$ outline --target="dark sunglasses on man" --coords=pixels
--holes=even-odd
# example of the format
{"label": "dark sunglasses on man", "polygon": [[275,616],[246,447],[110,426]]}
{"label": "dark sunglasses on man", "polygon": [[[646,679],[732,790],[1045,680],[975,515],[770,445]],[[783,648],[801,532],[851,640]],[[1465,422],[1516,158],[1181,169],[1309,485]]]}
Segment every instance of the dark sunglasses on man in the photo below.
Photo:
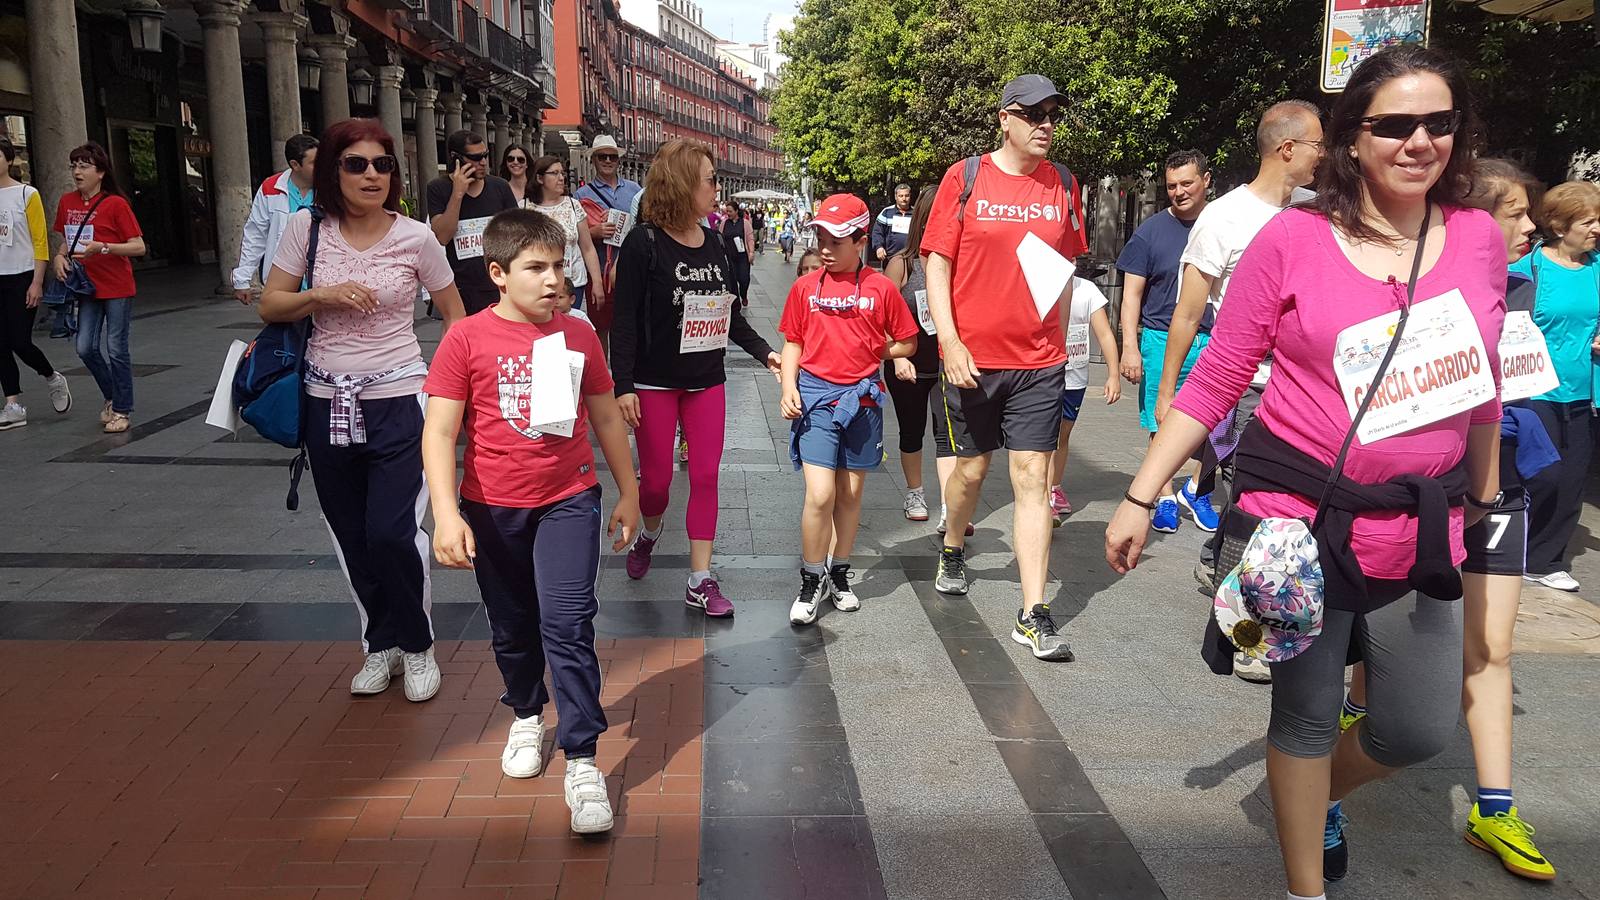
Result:
{"label": "dark sunglasses on man", "polygon": [[378,174],[385,175],[390,174],[397,170],[398,164],[396,157],[388,154],[381,155],[370,159],[354,154],[342,156],[340,161],[342,169],[348,174],[357,175],[366,174],[370,165]]}
{"label": "dark sunglasses on man", "polygon": [[1437,138],[1454,134],[1461,125],[1462,113],[1458,108],[1422,114],[1386,114],[1363,117],[1360,122],[1375,137],[1391,139],[1407,140],[1414,134],[1419,126],[1425,128],[1429,136]]}
{"label": "dark sunglasses on man", "polygon": [[1002,111],[1021,119],[1030,125],[1036,127],[1047,121],[1052,125],[1058,124],[1064,119],[1065,113],[1059,106],[1046,110],[1043,106],[1036,105],[1032,106],[1008,108]]}
{"label": "dark sunglasses on man", "polygon": [[615,154],[596,154],[591,157],[595,162],[614,162],[618,161],[620,157]]}

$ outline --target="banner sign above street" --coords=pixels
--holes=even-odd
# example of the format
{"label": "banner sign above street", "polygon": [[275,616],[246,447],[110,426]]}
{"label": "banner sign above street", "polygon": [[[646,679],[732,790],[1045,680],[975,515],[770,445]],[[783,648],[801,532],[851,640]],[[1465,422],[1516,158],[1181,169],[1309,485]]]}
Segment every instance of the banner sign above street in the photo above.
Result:
{"label": "banner sign above street", "polygon": [[1342,91],[1356,68],[1367,58],[1385,47],[1407,43],[1427,45],[1432,0],[1327,0],[1320,67],[1320,87],[1326,93],[1337,93]]}

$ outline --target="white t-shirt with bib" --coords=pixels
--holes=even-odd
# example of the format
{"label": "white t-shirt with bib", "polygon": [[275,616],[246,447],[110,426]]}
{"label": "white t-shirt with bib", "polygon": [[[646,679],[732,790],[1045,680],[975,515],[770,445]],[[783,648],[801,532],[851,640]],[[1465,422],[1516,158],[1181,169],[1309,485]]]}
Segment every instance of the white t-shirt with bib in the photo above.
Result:
{"label": "white t-shirt with bib", "polygon": [[578,228],[588,228],[587,218],[579,201],[570,197],[564,197],[554,205],[531,205],[532,208],[551,217],[561,224],[567,236],[564,258],[566,274],[575,287],[584,287],[589,279],[581,248]]}
{"label": "white t-shirt with bib", "polygon": [[1094,313],[1108,306],[1108,299],[1093,282],[1074,276],[1068,328],[1066,339],[1068,357],[1066,366],[1064,388],[1068,390],[1086,389],[1088,385],[1090,326],[1089,322]]}

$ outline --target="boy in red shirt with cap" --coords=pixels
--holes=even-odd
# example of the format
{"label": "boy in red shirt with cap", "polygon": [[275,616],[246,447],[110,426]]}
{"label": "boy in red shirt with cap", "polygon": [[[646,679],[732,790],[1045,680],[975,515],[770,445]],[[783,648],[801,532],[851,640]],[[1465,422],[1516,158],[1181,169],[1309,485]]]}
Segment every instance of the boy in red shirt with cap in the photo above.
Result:
{"label": "boy in red shirt with cap", "polygon": [[[864,202],[849,194],[838,194],[825,199],[808,227],[816,229],[823,268],[796,281],[789,292],[778,329],[787,338],[782,354],[782,414],[792,420],[791,457],[796,469],[804,472],[806,495],[802,519],[802,555],[801,590],[791,609],[791,622],[797,626],[816,622],[824,598],[844,612],[860,607],[849,583],[849,558],[859,523],[865,472],[881,464],[884,389],[878,374],[883,359],[911,356],[920,330],[894,283],[862,261],[871,216]],[[833,560],[826,560],[833,539]]]}

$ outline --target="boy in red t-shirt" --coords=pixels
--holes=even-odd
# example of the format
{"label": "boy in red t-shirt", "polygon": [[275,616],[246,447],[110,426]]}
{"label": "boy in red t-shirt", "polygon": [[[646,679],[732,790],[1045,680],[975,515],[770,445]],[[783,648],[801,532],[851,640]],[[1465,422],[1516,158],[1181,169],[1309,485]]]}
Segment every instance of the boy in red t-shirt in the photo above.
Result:
{"label": "boy in red t-shirt", "polygon": [[[592,425],[620,494],[607,525],[616,551],[631,542],[640,518],[637,486],[627,435],[598,338],[586,323],[554,313],[563,281],[564,231],[552,218],[531,210],[510,210],[493,217],[483,233],[484,258],[501,297],[494,307],[457,323],[440,343],[424,390],[429,396],[422,440],[423,460],[435,518],[434,553],[442,566],[475,569],[493,636],[492,645],[506,688],[500,700],[516,713],[501,760],[502,772],[516,778],[536,777],[542,769],[544,671],[548,659],[559,716],[556,739],[567,759],[564,788],[574,833],[608,832],[614,822],[603,773],[594,765],[597,739],[607,726],[600,698],[601,672],[594,646],[595,586],[600,554],[601,496],[587,433]],[[455,445],[463,424],[468,437],[458,509],[456,494]]]}
{"label": "boy in red t-shirt", "polygon": [[[823,268],[793,283],[778,327],[787,339],[782,354],[782,414],[792,420],[791,457],[797,470],[804,471],[806,494],[803,513],[801,590],[790,611],[793,625],[815,623],[825,598],[844,612],[860,608],[849,581],[849,559],[859,522],[865,472],[881,464],[884,390],[878,374],[883,359],[911,356],[920,328],[893,282],[861,261],[871,215],[862,200],[842,193],[826,199],[808,226],[817,229]],[[832,538],[834,556],[825,563]]]}

